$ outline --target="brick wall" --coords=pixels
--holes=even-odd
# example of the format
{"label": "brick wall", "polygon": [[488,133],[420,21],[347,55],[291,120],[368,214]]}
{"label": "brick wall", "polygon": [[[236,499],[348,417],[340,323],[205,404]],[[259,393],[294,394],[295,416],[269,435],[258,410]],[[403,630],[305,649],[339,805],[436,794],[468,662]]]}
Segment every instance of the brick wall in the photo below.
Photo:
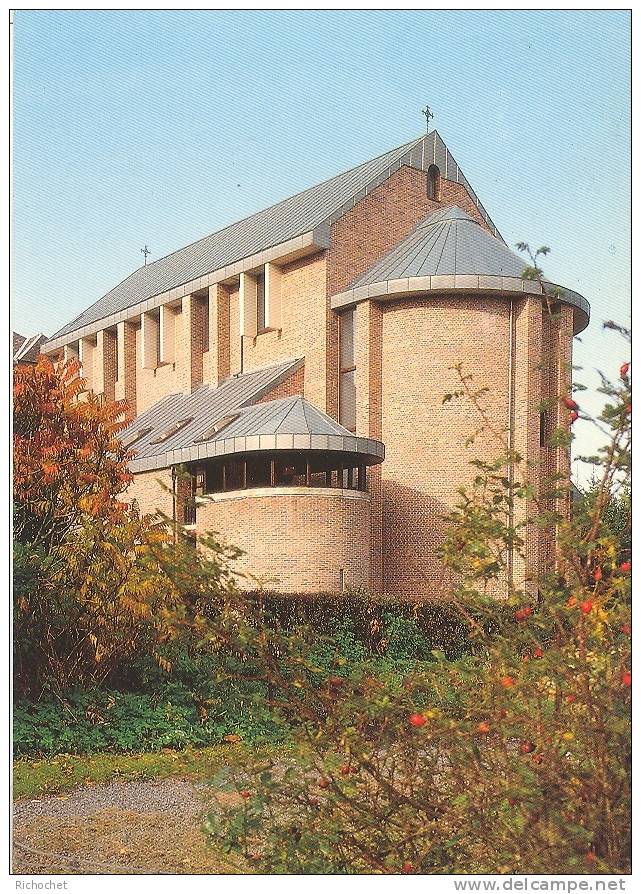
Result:
{"label": "brick wall", "polygon": [[[381,305],[370,301],[358,304],[355,314],[356,435],[381,440],[382,436],[382,358],[383,314]],[[382,482],[382,468],[380,464],[369,468],[368,476],[371,499],[371,533],[370,537],[371,553],[370,586],[374,591],[381,591],[383,587],[382,533],[383,529]]]}
{"label": "brick wall", "polygon": [[326,293],[326,263],[324,254],[308,256],[283,266],[280,281],[282,317],[282,329],[263,332],[252,338],[243,338],[243,367],[245,371],[296,357],[305,357],[304,396],[322,411],[326,408],[326,383],[325,379],[326,353],[325,329],[327,308]]}
{"label": "brick wall", "polygon": [[141,515],[154,514],[159,510],[171,519],[173,514],[172,478],[171,469],[164,469],[135,474],[123,497],[128,502],[132,502],[135,498]]}
{"label": "brick wall", "polygon": [[327,253],[328,263],[328,293],[333,295],[344,291],[357,276],[365,272],[379,259],[407,236],[416,224],[428,214],[449,205],[460,205],[487,229],[487,225],[462,185],[442,180],[441,201],[430,200],[427,196],[427,173],[403,166],[382,184],[370,193],[333,224],[331,230],[332,244]]}
{"label": "brick wall", "polygon": [[[228,543],[238,546],[247,553],[237,564],[238,571],[273,580],[265,585],[269,589],[287,593],[339,591],[341,568],[345,569],[345,586],[368,586],[370,565],[370,505],[368,495],[361,492],[298,488],[280,488],[246,491],[221,495],[197,509],[197,528],[199,535],[210,531],[220,534]],[[244,588],[255,589],[256,584],[246,579],[239,581]]]}
{"label": "brick wall", "polygon": [[449,205],[457,204],[479,221],[485,228],[489,228],[462,184],[442,180],[440,201],[430,200],[427,195],[427,173],[403,166],[384,183],[369,194],[331,226],[331,246],[327,252],[327,282],[326,339],[327,343],[326,394],[327,412],[336,418],[338,406],[338,315],[329,307],[329,298],[347,288],[355,278],[366,271],[411,232],[418,222],[428,214]]}
{"label": "brick wall", "polygon": [[383,573],[385,591],[393,593],[432,594],[445,591],[443,570],[435,552],[442,541],[444,523],[441,518],[457,501],[456,489],[472,477],[469,461],[478,456],[496,457],[502,450],[483,437],[467,448],[464,442],[477,426],[475,414],[460,400],[443,404],[443,394],[457,388],[457,376],[449,367],[462,360],[465,371],[474,374],[474,385],[491,389],[484,399],[489,416],[502,432],[508,423],[508,379],[509,301],[459,297],[401,301],[383,305],[382,344],[382,438],[386,446],[386,458],[382,466]]}
{"label": "brick wall", "polygon": [[282,398],[304,394],[304,363],[280,383],[270,390],[261,398],[256,403],[271,401]]}
{"label": "brick wall", "polygon": [[[569,411],[560,404],[560,398],[570,393],[572,378],[572,348],[573,314],[570,308],[558,306],[548,309],[545,305],[542,309],[542,350],[541,381],[542,399],[545,403],[547,416],[546,434],[548,439],[556,428],[569,428]],[[543,506],[550,511],[559,511],[565,514],[569,513],[570,501],[553,496],[546,496],[546,492],[555,489],[554,475],[569,474],[569,449],[547,443],[541,450],[541,482]],[[548,528],[540,531],[542,565],[549,571],[556,563],[555,551],[556,529]]]}

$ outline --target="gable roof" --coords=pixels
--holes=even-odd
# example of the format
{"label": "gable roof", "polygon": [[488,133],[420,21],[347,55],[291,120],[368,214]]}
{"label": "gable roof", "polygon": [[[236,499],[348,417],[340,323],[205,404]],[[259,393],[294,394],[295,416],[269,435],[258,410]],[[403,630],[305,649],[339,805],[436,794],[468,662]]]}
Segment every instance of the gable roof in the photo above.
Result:
{"label": "gable roof", "polygon": [[16,338],[15,332],[13,337],[14,347],[14,363],[35,363],[40,352],[41,347],[49,338],[41,333],[23,339],[19,346],[15,348]]}
{"label": "gable roof", "polygon": [[462,183],[494,233],[500,235],[437,131],[432,131],[265,209],[138,269],[100,299],[53,335],[51,341],[83,328],[186,283],[323,226],[328,226],[345,213],[369,192],[381,184],[403,164],[426,171],[432,162],[437,164],[443,178]]}

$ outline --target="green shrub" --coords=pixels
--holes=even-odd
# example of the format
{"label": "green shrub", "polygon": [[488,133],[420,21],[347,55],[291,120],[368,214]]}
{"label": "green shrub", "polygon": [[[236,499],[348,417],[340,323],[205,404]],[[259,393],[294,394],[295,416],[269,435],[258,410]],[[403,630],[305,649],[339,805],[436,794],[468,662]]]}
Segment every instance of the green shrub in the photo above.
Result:
{"label": "green shrub", "polygon": [[14,707],[14,754],[18,757],[64,753],[87,754],[99,752],[151,752],[166,748],[181,749],[188,746],[199,747],[218,743],[227,735],[237,735],[249,743],[274,742],[282,740],[288,732],[264,706],[264,694],[255,692],[252,697],[239,698],[237,693],[225,693],[205,704],[179,683],[169,683],[162,693],[151,694],[77,690],[62,700],[47,699],[36,703],[20,701]]}

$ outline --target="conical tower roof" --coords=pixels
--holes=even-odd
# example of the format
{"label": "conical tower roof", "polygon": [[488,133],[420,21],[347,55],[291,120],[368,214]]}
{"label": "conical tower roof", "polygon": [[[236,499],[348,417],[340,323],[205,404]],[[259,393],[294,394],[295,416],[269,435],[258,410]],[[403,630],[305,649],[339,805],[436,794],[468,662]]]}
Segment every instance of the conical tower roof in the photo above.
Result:
{"label": "conical tower roof", "polygon": [[[332,297],[332,307],[337,310],[369,298],[384,301],[404,296],[431,292],[520,293],[542,295],[539,281],[522,278],[528,263],[459,206],[449,206],[427,216],[400,242],[366,271],[355,279],[347,290]],[[588,324],[590,308],[585,298],[577,293],[545,281],[543,289],[557,300],[575,307],[574,322],[575,333],[582,331]]]}

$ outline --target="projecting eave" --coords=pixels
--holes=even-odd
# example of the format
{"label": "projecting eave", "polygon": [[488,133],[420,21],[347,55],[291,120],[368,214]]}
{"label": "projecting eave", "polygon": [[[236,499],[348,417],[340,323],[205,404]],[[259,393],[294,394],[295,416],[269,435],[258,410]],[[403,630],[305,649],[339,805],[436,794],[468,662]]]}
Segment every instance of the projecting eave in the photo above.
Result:
{"label": "projecting eave", "polygon": [[[215,409],[216,392],[230,388],[227,383],[217,389],[202,389],[203,395],[198,405],[191,401],[192,412],[198,412],[198,416],[174,436],[172,441],[163,448],[158,446],[151,431],[142,442],[138,455],[129,462],[131,472],[150,471],[184,463],[191,463],[219,457],[286,451],[337,453],[351,456],[358,464],[371,465],[381,463],[386,455],[383,443],[374,439],[358,437],[299,395],[232,408],[228,400],[224,411]],[[187,401],[177,396],[166,401],[163,428],[185,417]],[[219,432],[208,437],[208,430],[218,420],[227,422]],[[146,430],[147,422],[139,420],[127,431]]]}
{"label": "projecting eave", "polygon": [[440,293],[487,294],[510,298],[516,293],[524,295],[546,295],[574,307],[574,334],[583,330],[589,322],[589,304],[580,294],[553,284],[524,278],[527,266],[523,259],[458,206],[448,206],[426,216],[410,233],[366,271],[357,277],[346,291],[332,297],[332,307],[337,310],[371,299],[385,301],[412,296],[433,297]]}
{"label": "projecting eave", "polygon": [[[515,277],[460,274],[456,275],[445,275],[406,277],[401,279],[385,280],[354,288],[335,295],[331,299],[331,307],[337,311],[352,307],[366,300],[385,302],[414,297],[435,298],[443,294],[467,296],[471,294],[488,295],[508,299],[520,295],[542,296],[543,292],[538,282]],[[590,318],[590,306],[588,301],[578,293],[551,283],[545,283],[547,295],[560,303],[571,306],[574,310],[574,335],[580,334],[588,325]]]}

